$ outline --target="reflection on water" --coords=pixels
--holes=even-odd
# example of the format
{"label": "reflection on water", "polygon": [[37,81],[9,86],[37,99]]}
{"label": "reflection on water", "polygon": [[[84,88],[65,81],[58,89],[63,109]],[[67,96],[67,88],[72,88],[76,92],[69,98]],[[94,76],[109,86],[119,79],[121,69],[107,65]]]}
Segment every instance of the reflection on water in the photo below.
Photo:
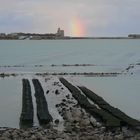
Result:
{"label": "reflection on water", "polygon": [[9,78],[1,79],[0,77],[0,126],[3,127],[18,127],[19,125],[19,119],[21,111],[22,99],[22,84],[20,78]]}

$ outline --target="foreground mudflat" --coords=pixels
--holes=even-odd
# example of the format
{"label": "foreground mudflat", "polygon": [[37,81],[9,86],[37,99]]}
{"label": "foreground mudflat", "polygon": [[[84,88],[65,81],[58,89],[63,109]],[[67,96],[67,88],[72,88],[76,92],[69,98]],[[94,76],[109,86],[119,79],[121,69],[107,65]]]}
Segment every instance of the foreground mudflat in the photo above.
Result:
{"label": "foreground mudflat", "polygon": [[[42,126],[36,126],[38,127],[33,126],[30,128],[25,129],[7,128],[0,128],[0,140],[20,140],[24,139],[29,140],[125,140],[136,140],[140,139],[140,132],[138,128],[132,127],[128,125],[120,125],[119,121],[115,122],[116,125],[114,127],[114,122],[109,122],[110,119],[105,117],[103,120],[96,114],[94,109],[93,113],[87,111],[87,109],[92,109],[88,107],[93,107],[96,105],[90,102],[89,99],[85,99],[85,97],[88,98],[83,94],[78,94],[79,90],[74,94],[71,90],[66,88],[61,82],[62,82],[62,78],[61,77],[59,82],[59,78],[55,77],[46,77],[45,79],[44,77],[45,83],[43,86],[41,79],[36,81],[40,81],[40,84],[35,84],[36,90],[38,96],[42,93],[43,99],[40,100],[46,100],[47,102],[48,110],[53,120],[47,123],[46,125]],[[85,100],[86,104],[88,101],[88,105],[86,110],[84,104],[80,104],[80,99],[79,101],[77,100],[79,96],[80,95],[84,98],[79,98]],[[95,110],[102,115],[106,115],[103,110],[96,106],[98,110],[99,111]],[[40,85],[38,89],[36,85]],[[32,81],[30,78],[30,85]],[[110,117],[114,119],[114,117],[110,116]],[[36,98],[40,99],[36,96],[35,98]],[[44,106],[44,101],[42,105]],[[55,114],[57,114],[58,112],[59,116]],[[63,124],[63,127],[60,125]],[[43,88],[40,87],[42,85]],[[107,126],[106,124],[105,122],[107,122]],[[110,125],[108,128],[108,124]],[[75,88],[78,89],[78,87]],[[43,87],[45,86],[46,88]],[[74,97],[76,96],[77,98]]]}

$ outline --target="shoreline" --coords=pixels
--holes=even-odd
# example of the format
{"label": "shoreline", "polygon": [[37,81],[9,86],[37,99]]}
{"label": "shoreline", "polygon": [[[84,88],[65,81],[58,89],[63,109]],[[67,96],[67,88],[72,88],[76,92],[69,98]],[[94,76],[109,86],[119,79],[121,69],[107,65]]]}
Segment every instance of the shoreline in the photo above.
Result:
{"label": "shoreline", "polygon": [[90,38],[86,37],[88,38],[84,37],[76,37],[72,38],[64,38],[56,39],[0,39],[1,40],[13,41],[14,40],[16,41],[17,40],[17,41],[20,40],[20,41],[25,40],[29,40],[34,41],[32,40],[36,41],[41,40],[45,41],[46,40],[46,41],[49,40],[126,40],[124,39],[131,40],[140,40],[140,38],[136,38],[122,37],[94,37],[92,38],[88,37]]}

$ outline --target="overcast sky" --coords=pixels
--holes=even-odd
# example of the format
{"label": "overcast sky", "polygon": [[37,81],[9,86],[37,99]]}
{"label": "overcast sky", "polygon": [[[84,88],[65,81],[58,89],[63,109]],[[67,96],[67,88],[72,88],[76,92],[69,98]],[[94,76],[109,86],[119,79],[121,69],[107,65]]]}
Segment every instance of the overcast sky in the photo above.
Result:
{"label": "overcast sky", "polygon": [[[7,32],[5,33],[14,32],[25,32],[48,33],[52,33],[56,32],[57,28],[60,27],[65,30],[65,35],[72,35],[77,36],[72,31],[72,24],[76,28],[82,28],[84,36],[125,36],[130,33],[140,33],[140,0],[0,0],[0,32]],[[81,26],[82,27],[78,27],[78,25]]]}

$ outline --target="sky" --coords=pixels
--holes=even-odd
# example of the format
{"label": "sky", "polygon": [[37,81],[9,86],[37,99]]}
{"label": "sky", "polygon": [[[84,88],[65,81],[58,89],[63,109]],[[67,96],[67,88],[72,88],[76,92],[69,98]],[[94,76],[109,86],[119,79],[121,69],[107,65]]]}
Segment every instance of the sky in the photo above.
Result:
{"label": "sky", "polygon": [[65,35],[68,36],[126,36],[132,33],[140,33],[140,0],[0,0],[0,32],[10,33],[13,32],[20,32],[43,33],[55,33],[59,27],[65,30]]}

